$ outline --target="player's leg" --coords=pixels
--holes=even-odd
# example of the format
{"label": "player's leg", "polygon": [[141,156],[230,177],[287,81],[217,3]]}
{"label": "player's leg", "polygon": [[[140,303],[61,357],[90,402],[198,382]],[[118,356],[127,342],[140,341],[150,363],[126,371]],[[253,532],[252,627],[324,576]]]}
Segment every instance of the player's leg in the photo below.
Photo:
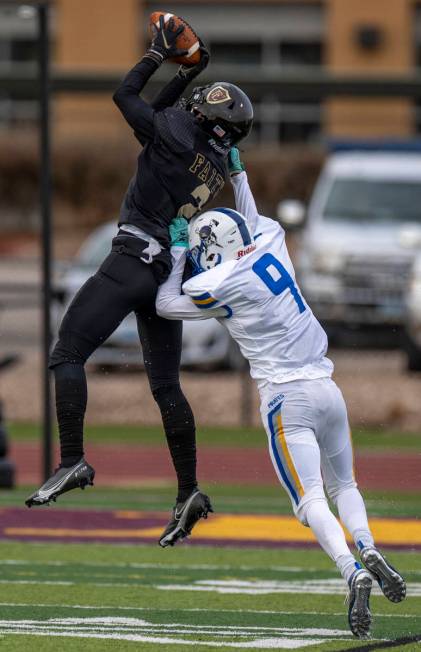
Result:
{"label": "player's leg", "polygon": [[366,567],[374,576],[386,597],[394,602],[399,602],[405,597],[406,591],[405,582],[398,572],[389,564],[385,558],[375,547],[374,541],[369,525],[365,505],[355,480],[352,443],[346,407],[341,391],[333,381],[327,378],[324,382],[326,404],[329,408],[326,412],[326,418],[318,435],[318,439],[321,451],[321,461],[323,477],[328,494],[332,501],[336,504],[341,521],[350,533],[359,551],[361,560]]}
{"label": "player's leg", "polygon": [[160,540],[160,546],[173,545],[176,541],[188,535],[201,516],[205,517],[212,508],[208,497],[199,490],[196,475],[196,442],[194,417],[190,406],[180,386],[179,371],[182,342],[182,322],[163,319],[156,314],[154,305],[147,311],[137,315],[139,333],[142,345],[145,366],[154,398],[160,410],[168,445],[178,480],[178,492],[172,517]]}
{"label": "player's leg", "polygon": [[282,385],[282,399],[273,407],[269,407],[274,399],[269,397],[262,402],[261,409],[263,421],[267,432],[271,459],[279,480],[290,497],[294,513],[301,522],[312,529],[322,547],[335,562],[344,577],[347,581],[355,569],[355,560],[348,547],[342,529],[329,508],[324,491],[320,467],[320,453],[314,432],[314,419],[308,393],[309,382],[304,383],[297,381]]}
{"label": "player's leg", "polygon": [[96,274],[85,283],[74,298],[64,317],[60,328],[58,341],[51,355],[50,364],[55,376],[56,408],[60,439],[61,462],[60,466],[49,480],[25,502],[29,506],[47,503],[62,493],[81,485],[92,484],[94,471],[83,458],[83,426],[87,400],[87,388],[84,364],[89,357],[109,336],[118,326],[127,314],[137,306],[140,300],[150,303],[155,295],[157,285],[149,266],[141,262],[140,258],[112,252],[105,260]]}
{"label": "player's leg", "polygon": [[343,530],[329,508],[324,492],[320,466],[320,453],[314,430],[316,422],[311,394],[311,381],[297,382],[282,385],[282,394],[261,402],[261,412],[268,436],[271,458],[277,475],[290,497],[295,515],[305,525],[310,527],[321,546],[336,564],[342,576],[348,584],[350,601],[348,616],[351,630],[357,637],[365,637],[369,632],[371,617],[369,606],[369,598],[371,587],[371,578],[357,563],[347,544]]}

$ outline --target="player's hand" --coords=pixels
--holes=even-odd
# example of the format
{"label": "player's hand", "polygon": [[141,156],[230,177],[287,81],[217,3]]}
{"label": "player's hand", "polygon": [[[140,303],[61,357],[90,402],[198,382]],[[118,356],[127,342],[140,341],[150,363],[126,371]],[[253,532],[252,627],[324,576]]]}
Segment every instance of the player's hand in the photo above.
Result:
{"label": "player's hand", "polygon": [[159,18],[159,27],[155,26],[153,27],[155,34],[147,54],[156,60],[158,64],[169,58],[186,55],[188,51],[177,48],[176,43],[177,38],[184,30],[184,26],[180,25],[176,30],[174,20],[172,17],[165,26],[164,17],[162,14]]}
{"label": "player's hand", "polygon": [[188,222],[185,218],[181,217],[175,217],[171,222],[169,226],[169,230],[171,241],[171,246],[176,246],[188,248],[189,246]]}
{"label": "player's hand", "polygon": [[189,81],[191,81],[196,77],[208,66],[210,58],[210,54],[206,46],[200,38],[199,39],[200,46],[199,50],[201,54],[199,63],[190,66],[185,64],[181,65],[177,73],[178,76]]}
{"label": "player's hand", "polygon": [[228,167],[230,175],[231,176],[238,174],[245,170],[245,167],[241,160],[239,151],[237,147],[232,147],[229,152],[228,159]]}

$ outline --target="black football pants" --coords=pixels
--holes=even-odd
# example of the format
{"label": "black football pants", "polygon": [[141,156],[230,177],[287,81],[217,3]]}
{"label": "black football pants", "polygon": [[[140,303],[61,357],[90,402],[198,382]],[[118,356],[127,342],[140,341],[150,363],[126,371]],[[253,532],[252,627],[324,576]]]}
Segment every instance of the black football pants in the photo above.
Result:
{"label": "black football pants", "polygon": [[178,500],[184,500],[196,486],[196,455],[194,418],[190,407],[182,392],[179,381],[179,369],[182,341],[182,322],[163,319],[156,314],[155,300],[158,287],[168,274],[170,268],[158,262],[146,265],[137,254],[127,253],[123,243],[133,244],[133,237],[113,239],[113,248],[96,273],[82,287],[74,298],[64,317],[60,328],[58,341],[51,355],[50,366],[55,372],[56,406],[59,430],[62,462],[63,466],[71,466],[83,456],[83,423],[87,400],[87,391],[84,364],[91,354],[110,336],[129,313],[135,311],[145,367],[152,393],[160,409],[167,440],[178,479]]}

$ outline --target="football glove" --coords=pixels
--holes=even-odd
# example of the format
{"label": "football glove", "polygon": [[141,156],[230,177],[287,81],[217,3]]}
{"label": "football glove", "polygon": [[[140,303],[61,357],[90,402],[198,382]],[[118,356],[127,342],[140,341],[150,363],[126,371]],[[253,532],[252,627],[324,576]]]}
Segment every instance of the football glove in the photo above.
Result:
{"label": "football glove", "polygon": [[228,168],[230,176],[238,174],[245,170],[245,166],[240,159],[240,155],[239,151],[237,147],[232,147],[229,152],[228,159]]}
{"label": "football glove", "polygon": [[176,30],[174,20],[172,17],[165,26],[164,17],[162,14],[159,18],[159,27],[155,26],[153,28],[155,33],[150,48],[147,50],[146,55],[154,60],[159,66],[166,59],[179,56],[183,56],[187,54],[187,50],[178,49],[176,45],[176,41],[178,37],[184,30],[184,26],[180,25]]}
{"label": "football glove", "polygon": [[210,58],[210,54],[203,41],[199,38],[200,47],[199,50],[201,54],[200,61],[196,65],[190,66],[184,64],[178,69],[177,76],[181,78],[190,82],[202,72],[207,66],[209,62]]}
{"label": "football glove", "polygon": [[176,246],[188,248],[189,244],[188,226],[188,222],[185,218],[181,217],[175,217],[171,222],[169,226],[169,230],[171,241],[171,246]]}

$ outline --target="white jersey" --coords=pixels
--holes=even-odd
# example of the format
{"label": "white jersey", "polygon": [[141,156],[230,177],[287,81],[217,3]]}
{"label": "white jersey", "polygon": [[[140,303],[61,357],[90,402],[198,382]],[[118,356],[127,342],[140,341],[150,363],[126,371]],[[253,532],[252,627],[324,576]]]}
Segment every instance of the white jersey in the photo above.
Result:
{"label": "white jersey", "polygon": [[[237,210],[245,216],[254,233],[256,249],[239,260],[228,261],[196,276],[184,283],[182,288],[185,296],[180,296],[180,273],[184,264],[181,259],[176,265],[168,281],[160,288],[157,301],[157,310],[162,316],[177,319],[199,319],[216,317],[224,324],[238,344],[244,357],[249,359],[251,374],[262,390],[268,383],[283,383],[298,379],[312,379],[332,376],[333,364],[325,357],[327,349],[327,336],[302,296],[295,282],[295,272],[288,253],[283,229],[274,220],[258,215],[245,173],[241,173],[233,179]],[[173,293],[175,278],[178,278],[178,302]]]}

